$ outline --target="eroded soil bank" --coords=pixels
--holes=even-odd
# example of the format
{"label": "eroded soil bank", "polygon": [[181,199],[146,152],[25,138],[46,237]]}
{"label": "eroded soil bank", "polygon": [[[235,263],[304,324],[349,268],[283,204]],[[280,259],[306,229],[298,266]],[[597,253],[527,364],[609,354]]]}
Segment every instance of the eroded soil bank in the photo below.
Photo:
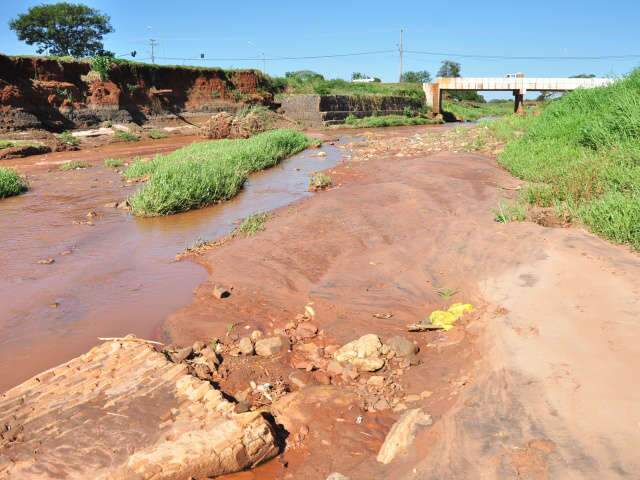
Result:
{"label": "eroded soil bank", "polygon": [[[369,410],[355,394],[359,380],[348,385],[338,376],[306,372],[292,402],[275,417],[289,430],[288,446],[281,458],[230,479],[298,478],[323,479],[336,470],[352,479],[391,478],[632,478],[640,472],[635,447],[640,440],[637,382],[633,382],[640,334],[638,326],[640,263],[636,255],[598,239],[580,229],[548,229],[532,223],[496,224],[493,211],[501,197],[512,195],[519,182],[498,167],[493,158],[471,153],[439,152],[419,128],[370,132],[370,141],[355,148],[353,161],[330,171],[336,188],[278,211],[261,234],[251,238],[233,240],[197,258],[211,271],[208,280],[197,289],[194,303],[170,318],[164,329],[177,343],[188,344],[197,339],[240,337],[257,328],[265,332],[283,329],[312,301],[320,334],[314,345],[343,344],[366,333],[410,338],[420,346],[419,362],[394,379],[413,403],[433,416],[433,426],[420,430],[412,447],[388,466],[375,461],[389,427],[401,416],[400,409]],[[247,382],[290,381],[296,366],[296,346],[294,351],[268,360],[251,358],[232,362],[220,385],[230,395],[247,387]],[[450,332],[407,333],[405,326],[454,301],[472,302],[477,311]],[[214,285],[234,286],[232,296],[221,301],[211,296]],[[443,288],[458,292],[449,299],[438,294]]]}

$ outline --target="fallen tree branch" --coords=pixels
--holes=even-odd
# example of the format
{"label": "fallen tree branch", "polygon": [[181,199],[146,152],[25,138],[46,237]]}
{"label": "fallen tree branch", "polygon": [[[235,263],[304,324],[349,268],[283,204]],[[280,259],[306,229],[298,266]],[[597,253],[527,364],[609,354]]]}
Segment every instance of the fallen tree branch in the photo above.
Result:
{"label": "fallen tree branch", "polygon": [[425,331],[440,330],[443,328],[442,327],[438,325],[428,324],[419,323],[417,324],[406,325],[409,332],[420,332]]}

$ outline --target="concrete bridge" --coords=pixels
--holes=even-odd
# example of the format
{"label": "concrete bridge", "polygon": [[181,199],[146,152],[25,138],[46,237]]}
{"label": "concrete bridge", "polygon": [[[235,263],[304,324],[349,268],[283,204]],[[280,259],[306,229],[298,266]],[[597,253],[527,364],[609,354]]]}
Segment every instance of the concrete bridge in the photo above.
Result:
{"label": "concrete bridge", "polygon": [[567,92],[580,88],[593,88],[606,86],[612,83],[613,79],[598,78],[528,78],[521,74],[500,78],[442,77],[437,78],[435,82],[422,84],[425,92],[427,105],[431,107],[434,113],[442,113],[442,92],[454,90],[485,91],[513,91],[515,102],[514,112],[519,113],[524,112],[524,97],[527,91]]}

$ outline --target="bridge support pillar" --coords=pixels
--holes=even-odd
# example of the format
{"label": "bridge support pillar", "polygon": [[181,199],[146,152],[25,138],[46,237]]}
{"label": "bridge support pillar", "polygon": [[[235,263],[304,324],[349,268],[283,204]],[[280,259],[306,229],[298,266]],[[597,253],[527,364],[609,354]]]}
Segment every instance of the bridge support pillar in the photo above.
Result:
{"label": "bridge support pillar", "polygon": [[520,90],[515,90],[513,91],[514,99],[514,113],[519,114],[524,114],[525,112],[524,99],[524,91]]}
{"label": "bridge support pillar", "polygon": [[442,97],[440,88],[438,83],[426,83],[422,85],[425,93],[426,101],[426,105],[431,108],[434,114],[442,114]]}

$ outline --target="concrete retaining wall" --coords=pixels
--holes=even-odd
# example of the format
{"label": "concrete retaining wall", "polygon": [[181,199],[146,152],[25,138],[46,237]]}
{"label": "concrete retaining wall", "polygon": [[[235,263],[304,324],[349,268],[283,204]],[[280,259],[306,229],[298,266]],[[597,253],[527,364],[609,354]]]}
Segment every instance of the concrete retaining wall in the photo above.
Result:
{"label": "concrete retaining wall", "polygon": [[289,95],[282,99],[282,108],[286,116],[308,127],[317,127],[343,123],[350,114],[357,117],[380,116],[394,114],[403,114],[406,107],[416,111],[424,106],[419,100],[400,96],[377,96],[369,95],[365,96],[333,95]]}

